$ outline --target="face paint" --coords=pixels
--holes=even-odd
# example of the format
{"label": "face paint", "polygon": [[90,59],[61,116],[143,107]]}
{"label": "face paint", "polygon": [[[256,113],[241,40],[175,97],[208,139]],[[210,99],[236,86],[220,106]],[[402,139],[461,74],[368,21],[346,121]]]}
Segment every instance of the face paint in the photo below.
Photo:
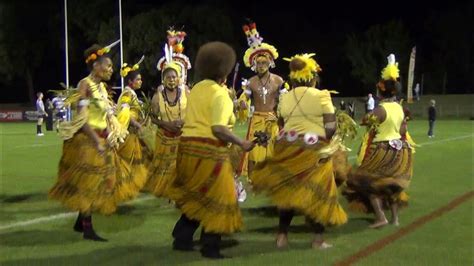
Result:
{"label": "face paint", "polygon": [[179,82],[179,79],[177,74],[176,71],[172,70],[167,70],[164,75],[163,78],[163,83],[165,87],[170,89],[174,89],[178,86]]}
{"label": "face paint", "polygon": [[266,56],[258,56],[256,59],[255,63],[256,65],[256,70],[258,74],[263,74],[267,72],[269,70],[270,66],[270,61],[268,57]]}

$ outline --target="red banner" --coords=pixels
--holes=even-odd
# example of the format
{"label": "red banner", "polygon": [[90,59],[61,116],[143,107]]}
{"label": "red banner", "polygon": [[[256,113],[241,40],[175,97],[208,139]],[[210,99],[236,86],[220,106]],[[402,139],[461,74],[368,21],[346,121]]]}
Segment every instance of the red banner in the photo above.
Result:
{"label": "red banner", "polygon": [[0,113],[0,120],[1,122],[12,121],[22,121],[23,119],[23,113],[22,111],[8,110],[1,110]]}

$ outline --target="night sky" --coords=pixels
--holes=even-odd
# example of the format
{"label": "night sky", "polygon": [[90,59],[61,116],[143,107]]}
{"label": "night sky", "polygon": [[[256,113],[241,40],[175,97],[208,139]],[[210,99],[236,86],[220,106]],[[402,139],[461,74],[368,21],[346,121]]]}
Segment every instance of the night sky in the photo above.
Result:
{"label": "night sky", "polygon": [[[275,71],[286,79],[288,64],[280,58],[291,56],[296,53],[313,52],[317,54],[316,59],[324,70],[321,75],[323,87],[340,90],[347,96],[361,96],[361,83],[349,74],[352,67],[349,61],[344,55],[344,44],[349,33],[362,33],[372,26],[394,20],[400,20],[409,31],[414,46],[430,40],[423,39],[427,18],[434,17],[444,12],[460,10],[465,6],[473,6],[465,2],[453,1],[446,1],[442,3],[410,1],[379,1],[365,4],[361,1],[352,1],[345,3],[338,1],[285,1],[285,3],[274,3],[277,1],[217,1],[173,1],[177,3],[192,5],[207,4],[216,5],[225,10],[233,23],[235,39],[237,43],[233,44],[241,64],[241,75],[248,78],[252,73],[243,67],[242,57],[247,47],[246,40],[241,28],[247,17],[257,22],[257,28],[264,40],[277,48],[280,54]],[[50,51],[41,68],[36,71],[34,80],[36,92],[59,88],[58,83],[65,80],[64,67],[64,51],[58,49]],[[28,97],[23,81],[17,76],[12,82],[1,81],[0,85],[5,93],[2,102],[28,102]],[[124,17],[133,16],[147,10],[160,7],[166,1],[138,0],[122,0]],[[33,9],[47,6],[48,13],[44,16],[56,16],[62,23],[63,0],[54,1],[29,1]],[[57,22],[57,25],[47,25],[53,30],[43,33],[58,42],[54,45],[63,44],[63,24]],[[85,66],[77,64],[70,66],[70,76],[71,84],[76,84],[78,80],[87,74]],[[103,13],[110,16],[118,15],[118,1],[111,1],[110,10]],[[145,81],[146,87],[155,86],[159,81]],[[42,24],[48,21],[40,19],[29,23]],[[188,36],[184,45],[193,41],[192,36]],[[77,54],[83,54],[82,46],[80,51],[73,51]],[[184,25],[186,30],[194,25]],[[466,90],[454,91],[454,93],[466,92]],[[119,33],[117,28],[116,36],[118,40]],[[118,65],[116,61],[116,72],[118,72]]]}

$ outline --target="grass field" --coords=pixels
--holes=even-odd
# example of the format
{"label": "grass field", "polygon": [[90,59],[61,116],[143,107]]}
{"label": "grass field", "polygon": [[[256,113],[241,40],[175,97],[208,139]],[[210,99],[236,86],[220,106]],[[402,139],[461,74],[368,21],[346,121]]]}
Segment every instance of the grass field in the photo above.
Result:
{"label": "grass field", "polygon": [[[245,226],[244,230],[224,239],[226,244],[239,243],[222,251],[233,258],[217,262],[202,258],[198,252],[188,253],[171,251],[171,231],[180,213],[165,201],[143,193],[138,199],[121,206],[116,214],[109,216],[94,216],[94,225],[99,234],[110,240],[104,244],[82,240],[82,235],[71,231],[76,216],[58,204],[47,199],[47,192],[54,182],[61,149],[61,142],[54,132],[46,132],[45,137],[36,137],[34,124],[22,123],[0,124],[1,173],[0,178],[0,265],[215,265],[333,265],[353,255],[380,240],[388,240],[374,252],[368,252],[357,261],[356,265],[473,265],[473,196],[454,208],[433,216],[422,223],[419,219],[441,208],[457,197],[473,191],[473,153],[474,121],[439,120],[436,125],[435,131],[436,137],[432,139],[426,137],[427,121],[414,121],[409,125],[411,134],[417,143],[422,144],[416,151],[414,176],[408,192],[410,196],[410,206],[402,210],[400,216],[401,227],[387,226],[378,230],[368,229],[372,216],[348,212],[350,219],[346,225],[328,230],[326,237],[335,247],[324,252],[310,249],[311,235],[309,229],[305,226],[303,217],[295,217],[289,236],[290,248],[278,251],[274,242],[278,218],[268,199],[262,196],[250,195],[247,201],[241,205]],[[353,160],[359,140],[355,139],[350,145],[354,150],[350,155]],[[237,132],[243,136],[245,127],[238,127]],[[386,238],[392,235],[402,235],[397,238]],[[346,206],[345,200],[341,197],[341,202]]]}

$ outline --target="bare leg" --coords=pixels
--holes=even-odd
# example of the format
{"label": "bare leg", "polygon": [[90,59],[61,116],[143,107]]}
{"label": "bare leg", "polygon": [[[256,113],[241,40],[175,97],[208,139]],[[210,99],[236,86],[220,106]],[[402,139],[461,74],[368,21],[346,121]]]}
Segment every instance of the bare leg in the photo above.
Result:
{"label": "bare leg", "polygon": [[332,245],[328,243],[324,240],[323,235],[322,233],[318,234],[315,234],[315,236],[312,243],[312,248],[315,249],[319,249],[321,250],[330,248],[334,245]]}
{"label": "bare leg", "polygon": [[314,238],[311,244],[313,249],[317,249],[321,250],[325,249],[330,248],[333,246],[324,240],[323,234],[325,230],[325,227],[321,224],[311,220],[309,217],[306,217],[307,224],[308,222],[312,228],[313,232],[315,233]]}
{"label": "bare leg", "polygon": [[392,214],[391,220],[391,224],[396,225],[394,226],[399,226],[398,211],[398,203],[393,203],[390,205],[391,209],[391,216]]}
{"label": "bare leg", "polygon": [[376,218],[375,222],[368,227],[372,228],[378,228],[388,224],[388,222],[382,209],[382,206],[381,199],[374,195],[371,195],[370,197],[370,201],[373,208],[375,212]]}

